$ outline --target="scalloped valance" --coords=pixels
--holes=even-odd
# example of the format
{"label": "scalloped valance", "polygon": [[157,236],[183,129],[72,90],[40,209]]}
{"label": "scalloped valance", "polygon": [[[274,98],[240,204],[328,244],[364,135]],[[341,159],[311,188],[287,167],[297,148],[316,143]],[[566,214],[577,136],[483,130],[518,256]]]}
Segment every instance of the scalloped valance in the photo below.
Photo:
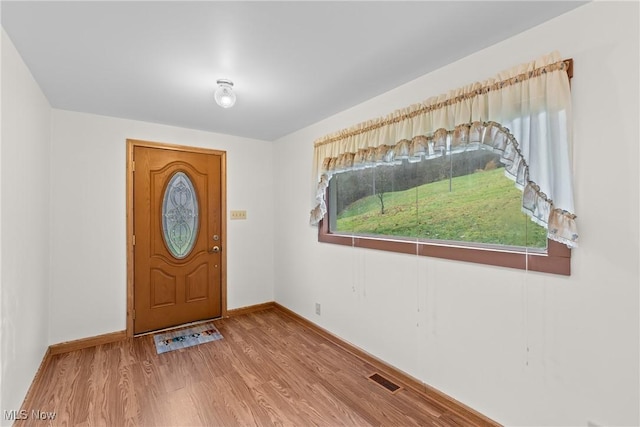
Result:
{"label": "scalloped valance", "polygon": [[549,238],[572,247],[577,246],[578,235],[575,222],[570,158],[571,136],[571,103],[569,81],[567,74],[568,62],[561,60],[558,52],[500,73],[495,78],[463,87],[395,112],[387,116],[368,121],[326,136],[314,143],[314,175],[317,179],[316,206],[311,212],[311,224],[317,224],[326,214],[325,191],[333,174],[402,160],[419,161],[440,156],[445,152],[465,151],[475,144],[500,153],[506,175],[515,181],[517,187],[524,191],[522,209],[537,223],[547,228]]}

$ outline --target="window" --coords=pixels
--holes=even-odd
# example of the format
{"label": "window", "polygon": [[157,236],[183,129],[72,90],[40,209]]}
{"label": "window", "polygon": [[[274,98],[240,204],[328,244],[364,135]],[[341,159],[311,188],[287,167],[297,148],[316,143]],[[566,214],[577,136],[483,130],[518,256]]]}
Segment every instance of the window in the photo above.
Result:
{"label": "window", "polygon": [[[321,158],[318,205],[311,215],[320,222],[318,241],[561,274],[570,274],[570,246],[574,247],[577,239],[572,204],[568,152],[570,105],[555,101],[537,105],[527,99],[517,100],[517,109],[495,113],[508,125],[490,121],[463,122],[455,117],[462,109],[473,118],[473,107],[484,104],[484,110],[491,110],[491,99],[478,102],[477,98],[487,94],[496,103],[496,93],[507,87],[525,83],[532,86],[526,91],[498,95],[499,104],[535,90],[556,94],[555,82],[530,82],[540,76],[544,79],[559,70],[566,76],[572,71],[570,60],[534,68],[507,81],[478,86],[476,90],[442,100],[427,102],[423,105],[331,135],[316,143],[316,163]],[[563,163],[563,170],[548,172],[547,158],[540,154],[550,152],[555,156],[550,163]],[[449,117],[449,129],[435,126],[437,115]],[[466,101],[467,108],[459,107]]]}
{"label": "window", "polygon": [[447,241],[454,243],[477,243],[508,248],[529,248],[535,250],[547,250],[547,230],[534,222],[520,210],[522,194],[506,176],[499,155],[487,150],[474,150],[455,154],[445,154],[437,158],[412,163],[405,159],[395,164],[349,171],[335,175],[330,182],[329,231],[335,233]]}
{"label": "window", "polygon": [[168,250],[177,259],[183,259],[190,253],[194,246],[197,238],[199,225],[198,205],[197,194],[192,182],[184,172],[180,171],[175,173],[169,181],[164,193],[162,207],[162,235]]}

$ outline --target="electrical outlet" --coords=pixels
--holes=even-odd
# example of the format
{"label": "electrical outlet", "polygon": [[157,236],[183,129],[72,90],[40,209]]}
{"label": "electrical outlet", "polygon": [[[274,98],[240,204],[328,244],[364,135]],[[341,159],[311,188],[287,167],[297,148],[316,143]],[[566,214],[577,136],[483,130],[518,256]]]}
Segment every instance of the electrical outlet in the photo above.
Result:
{"label": "electrical outlet", "polygon": [[233,220],[244,220],[247,218],[247,214],[246,210],[231,210],[230,213],[230,219]]}
{"label": "electrical outlet", "polygon": [[321,304],[319,303],[315,303],[315,312],[317,315],[321,315]]}

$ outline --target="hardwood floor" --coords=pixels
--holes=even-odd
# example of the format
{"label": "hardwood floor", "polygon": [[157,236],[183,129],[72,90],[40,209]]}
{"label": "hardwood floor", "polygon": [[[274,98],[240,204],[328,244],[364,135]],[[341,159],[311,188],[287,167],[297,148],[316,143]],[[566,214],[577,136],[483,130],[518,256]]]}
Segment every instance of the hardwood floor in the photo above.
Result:
{"label": "hardwood floor", "polygon": [[[409,388],[403,388],[393,394],[367,377],[378,370],[371,364],[359,358],[277,309],[276,308],[214,321],[224,339],[193,347],[157,355],[151,335],[52,356],[34,383],[23,409],[28,411],[29,419],[16,421],[15,426],[184,426],[292,425],[353,426],[385,425],[392,426],[457,426],[480,425],[458,415],[459,411]],[[37,420],[31,417],[33,410],[56,414],[53,420]]]}

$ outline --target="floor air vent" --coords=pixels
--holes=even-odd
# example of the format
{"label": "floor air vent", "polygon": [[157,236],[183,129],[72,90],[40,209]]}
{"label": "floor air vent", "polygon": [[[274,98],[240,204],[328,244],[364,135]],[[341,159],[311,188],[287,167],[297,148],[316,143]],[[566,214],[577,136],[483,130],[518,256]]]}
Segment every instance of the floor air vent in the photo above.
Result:
{"label": "floor air vent", "polygon": [[401,387],[390,380],[377,373],[374,373],[368,377],[368,378],[386,389],[392,393],[395,393],[402,389]]}

